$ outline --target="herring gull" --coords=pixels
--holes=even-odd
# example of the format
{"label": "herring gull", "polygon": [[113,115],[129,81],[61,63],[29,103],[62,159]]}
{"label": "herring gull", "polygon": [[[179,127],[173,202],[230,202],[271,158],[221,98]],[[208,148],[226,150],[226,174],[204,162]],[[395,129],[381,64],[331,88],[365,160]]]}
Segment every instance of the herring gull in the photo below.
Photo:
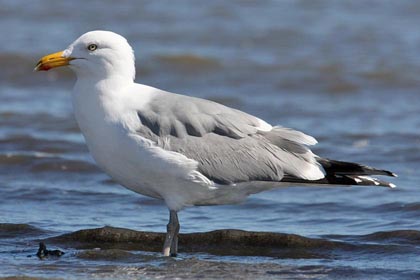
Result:
{"label": "herring gull", "polygon": [[124,37],[110,31],[92,31],[82,35],[63,51],[44,56],[34,68],[38,71],[68,65],[78,76],[72,95],[72,99],[75,115],[90,152],[98,165],[118,183],[135,192],[151,197],[164,200],[169,209],[170,216],[162,254],[169,256],[177,255],[179,224],[177,213],[185,207],[197,205],[209,205],[232,204],[245,200],[248,195],[277,187],[299,185],[331,185],[335,186],[364,185],[394,187],[393,184],[374,178],[369,175],[397,176],[393,173],[359,164],[326,159],[313,154],[308,146],[318,143],[314,138],[298,131],[280,126],[273,126],[259,118],[238,110],[207,100],[172,93],[134,82],[135,74],[135,59],[133,50]]}

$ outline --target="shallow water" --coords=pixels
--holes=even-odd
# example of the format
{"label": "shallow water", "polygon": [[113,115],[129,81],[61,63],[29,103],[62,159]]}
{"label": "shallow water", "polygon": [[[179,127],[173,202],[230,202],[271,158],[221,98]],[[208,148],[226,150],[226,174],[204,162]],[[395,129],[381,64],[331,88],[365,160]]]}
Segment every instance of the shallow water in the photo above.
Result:
{"label": "shallow water", "polygon": [[[416,175],[420,162],[420,22],[418,1],[267,1],[263,3],[247,1],[209,1],[204,4],[191,1],[120,1],[116,6],[110,1],[5,1],[0,1],[0,60],[3,66],[0,72],[0,223],[27,224],[30,230],[16,231],[0,227],[0,277],[21,275],[60,278],[170,277],[176,275],[186,278],[210,277],[261,278],[326,278],[419,279],[419,239],[399,235],[401,230],[420,230],[420,181]],[[295,128],[315,136],[320,142],[313,151],[326,157],[359,162],[391,170],[400,176],[393,181],[398,189],[352,187],[348,188],[289,188],[257,194],[241,205],[191,208],[180,213],[182,232],[188,233],[230,228],[298,234],[303,236],[343,241],[360,249],[335,252],[325,257],[302,258],[243,256],[220,256],[203,253],[181,253],[177,260],[165,260],[156,253],[133,251],[134,255],[115,260],[79,258],[77,249],[65,248],[66,253],[61,259],[40,261],[35,257],[26,257],[36,253],[38,239],[83,229],[110,225],[138,230],[164,232],[168,217],[167,211],[162,202],[138,195],[118,186],[95,167],[72,115],[70,93],[75,77],[66,69],[33,74],[32,70],[39,56],[63,49],[83,32],[99,28],[116,31],[127,37],[137,54],[137,81],[175,92],[211,99],[256,115],[272,123]],[[389,232],[386,238],[367,239],[363,236],[383,231]],[[368,244],[380,244],[375,250]],[[363,252],[359,244],[369,247]]]}

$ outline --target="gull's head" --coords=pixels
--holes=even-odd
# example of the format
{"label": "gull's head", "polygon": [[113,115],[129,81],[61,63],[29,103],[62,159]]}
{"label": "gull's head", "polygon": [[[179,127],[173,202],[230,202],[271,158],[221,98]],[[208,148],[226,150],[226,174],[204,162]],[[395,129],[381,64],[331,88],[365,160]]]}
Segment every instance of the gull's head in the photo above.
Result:
{"label": "gull's head", "polygon": [[65,50],[42,57],[36,66],[34,71],[46,71],[50,69],[62,66],[68,66],[75,71],[78,78],[84,77],[101,79],[116,76],[134,80],[135,74],[135,67],[133,50],[124,37],[115,33],[108,31],[92,31],[82,35],[66,48]]}

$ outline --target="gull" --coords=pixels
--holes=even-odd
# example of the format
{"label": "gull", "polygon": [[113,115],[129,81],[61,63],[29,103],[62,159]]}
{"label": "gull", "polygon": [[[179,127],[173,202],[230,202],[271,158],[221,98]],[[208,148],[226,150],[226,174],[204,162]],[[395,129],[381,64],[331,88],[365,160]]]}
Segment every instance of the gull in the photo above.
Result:
{"label": "gull", "polygon": [[244,201],[249,195],[274,188],[297,185],[302,186],[326,185],[339,186],[358,185],[396,187],[392,184],[369,176],[374,175],[397,176],[392,172],[354,163],[332,160],[315,155],[308,147],[317,143],[314,138],[299,131],[279,126],[274,126],[257,117],[212,101],[168,92],[135,82],[135,59],[133,50],[125,38],[113,32],[97,30],[83,34],[64,50],[42,57],[36,66],[35,71],[47,70],[61,66],[69,66],[76,74],[77,78],[72,95],[72,100],[75,116],[89,150],[97,165],[121,185],[137,193],[164,201],[169,209],[169,222],[163,248],[163,256],[176,256],[178,249],[178,235],[180,228],[177,212],[188,206],[235,204]]}

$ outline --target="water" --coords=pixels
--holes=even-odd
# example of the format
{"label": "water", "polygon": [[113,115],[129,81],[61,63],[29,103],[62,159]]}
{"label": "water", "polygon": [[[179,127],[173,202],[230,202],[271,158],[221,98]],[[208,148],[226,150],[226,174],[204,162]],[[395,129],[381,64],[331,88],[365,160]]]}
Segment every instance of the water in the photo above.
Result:
{"label": "water", "polygon": [[[420,17],[420,4],[416,1],[226,1],[135,1],[44,1],[4,1],[0,3],[0,62],[0,224],[29,224],[33,230],[10,231],[8,226],[0,227],[0,276],[28,276],[64,278],[91,278],[170,277],[176,275],[186,278],[206,277],[265,278],[327,278],[414,279],[420,277],[420,239],[397,235],[399,230],[420,230],[420,182],[416,174],[420,161]],[[138,195],[116,185],[94,165],[73,117],[69,95],[75,78],[69,70],[59,69],[45,73],[32,73],[35,62],[43,55],[63,49],[82,33],[98,28],[112,30],[125,36],[136,51],[137,81],[175,92],[211,99],[256,115],[272,123],[298,129],[316,137],[320,141],[313,151],[325,157],[359,162],[391,170],[400,176],[393,181],[398,189],[372,188],[289,188],[254,195],[243,205],[191,208],[180,213],[182,233],[201,232],[225,228],[290,233],[368,246],[366,250],[348,250],[336,252],[328,257],[299,258],[228,256],[182,253],[177,260],[161,259],[159,254],[135,251],[135,256],[115,261],[78,258],[78,249],[66,248],[67,254],[58,260],[41,261],[26,256],[36,252],[38,239],[83,229],[109,225],[139,230],[163,232],[169,216],[162,202]],[[367,239],[362,236],[388,230],[388,238]],[[380,249],[368,249],[373,242]]]}

